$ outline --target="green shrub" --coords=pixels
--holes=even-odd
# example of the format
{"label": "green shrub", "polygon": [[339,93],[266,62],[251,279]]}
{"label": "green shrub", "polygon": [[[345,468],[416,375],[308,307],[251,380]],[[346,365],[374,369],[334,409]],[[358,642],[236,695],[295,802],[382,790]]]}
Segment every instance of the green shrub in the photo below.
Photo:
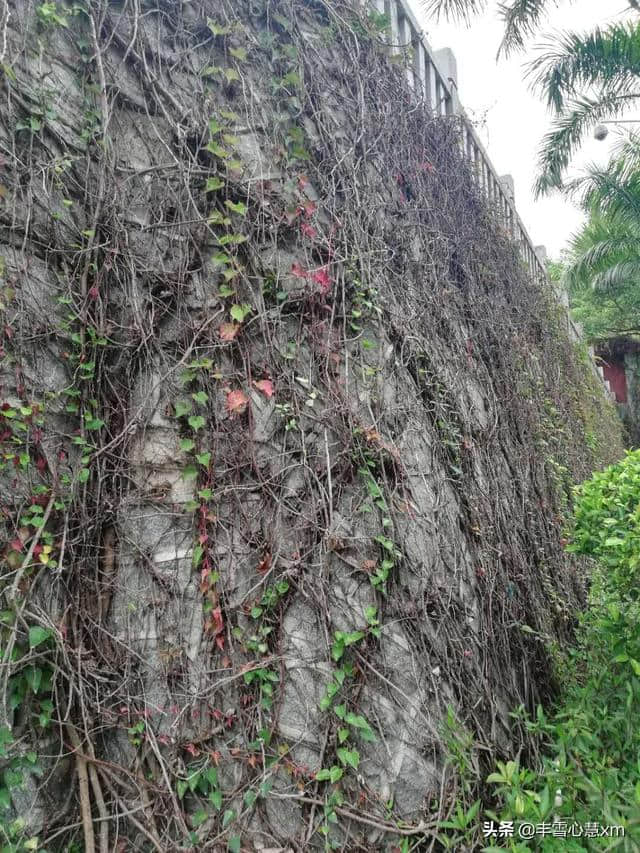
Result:
{"label": "green shrub", "polygon": [[[488,776],[491,806],[483,811],[476,833],[474,849],[523,851],[640,850],[640,599],[636,575],[640,561],[640,450],[627,453],[622,461],[595,475],[575,490],[574,526],[568,550],[595,558],[587,611],[580,618],[576,647],[567,652],[563,668],[564,681],[561,701],[549,716],[539,707],[535,720],[527,720],[522,708],[512,716],[523,718],[528,731],[538,738],[544,755],[535,769],[523,768],[517,759],[498,763],[497,770]],[[451,822],[442,824],[445,846],[469,840],[460,829],[453,839]],[[548,828],[525,841],[518,837],[521,824]],[[513,836],[486,834],[491,821],[493,830],[513,824]],[[601,827],[621,826],[616,835],[598,836]]]}
{"label": "green shrub", "polygon": [[572,542],[566,550],[595,557],[608,571],[606,575],[607,585],[612,591],[637,597],[639,588],[636,577],[636,573],[640,564],[640,450],[628,451],[622,461],[597,474],[576,489],[575,523]]}

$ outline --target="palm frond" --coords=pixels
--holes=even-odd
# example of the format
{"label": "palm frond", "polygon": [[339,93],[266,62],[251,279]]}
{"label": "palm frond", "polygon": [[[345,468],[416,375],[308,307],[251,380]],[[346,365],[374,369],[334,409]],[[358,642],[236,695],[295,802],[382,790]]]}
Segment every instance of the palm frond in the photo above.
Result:
{"label": "palm frond", "polygon": [[640,284],[640,259],[633,259],[618,263],[601,272],[594,275],[592,282],[594,290],[606,291],[610,291],[633,284]]}
{"label": "palm frond", "polygon": [[485,11],[487,7],[487,0],[420,0],[426,13],[435,15],[437,19],[443,17],[462,20],[466,22],[470,21],[471,17]]}
{"label": "palm frond", "polygon": [[510,5],[501,4],[498,9],[504,25],[504,34],[498,52],[498,57],[502,54],[507,55],[514,50],[523,49],[526,38],[534,34],[548,6],[548,0],[513,0]]}
{"label": "palm frond", "polygon": [[567,98],[573,96],[578,88],[593,86],[615,88],[619,95],[638,92],[638,76],[640,72],[640,22],[614,24],[606,30],[597,29],[585,37],[573,32],[555,35],[552,41],[540,46],[543,52],[530,63],[527,74],[532,78],[532,86],[544,94],[550,107],[559,112],[564,108]]}
{"label": "palm frond", "polygon": [[568,111],[557,119],[549,132],[544,136],[540,150],[538,167],[539,175],[534,188],[536,197],[543,195],[551,190],[562,186],[562,176],[570,161],[572,155],[583,139],[586,132],[600,121],[618,116],[633,103],[638,96],[634,94],[620,94],[615,91],[605,91],[596,98],[580,98],[568,103]]}
{"label": "palm frond", "polygon": [[638,249],[638,235],[628,235],[617,237],[612,236],[600,241],[596,242],[576,258],[575,262],[565,269],[564,284],[570,292],[575,292],[580,289],[593,286],[594,278],[623,263],[634,263],[640,266],[640,253]]}

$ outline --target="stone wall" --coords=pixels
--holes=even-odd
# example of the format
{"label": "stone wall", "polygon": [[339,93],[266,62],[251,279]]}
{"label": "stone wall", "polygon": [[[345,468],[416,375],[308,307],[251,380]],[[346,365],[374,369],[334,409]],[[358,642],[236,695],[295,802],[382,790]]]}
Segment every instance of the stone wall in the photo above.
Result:
{"label": "stone wall", "polygon": [[577,359],[555,298],[534,282],[461,157],[458,119],[434,116],[411,96],[404,71],[362,10],[348,3],[254,0],[104,4],[9,4],[0,119],[0,242],[3,324],[1,502],[6,536],[3,713],[14,739],[5,760],[19,763],[24,782],[8,786],[14,812],[49,850],[315,849],[329,842],[345,849],[385,849],[402,835],[427,839],[456,796],[443,727],[448,711],[473,735],[472,768],[528,742],[508,712],[550,697],[555,687],[547,643],[568,639],[583,592],[582,568],[562,552],[563,516],[572,482],[621,452],[616,418],[588,366]]}

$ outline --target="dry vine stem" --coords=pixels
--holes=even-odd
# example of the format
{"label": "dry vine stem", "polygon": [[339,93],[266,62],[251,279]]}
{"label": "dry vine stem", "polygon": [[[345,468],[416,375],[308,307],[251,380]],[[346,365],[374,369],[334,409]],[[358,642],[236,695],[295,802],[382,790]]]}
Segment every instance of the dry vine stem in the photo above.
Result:
{"label": "dry vine stem", "polygon": [[[3,697],[10,729],[3,760],[24,778],[12,787],[5,833],[20,814],[25,832],[62,851],[300,848],[395,849],[405,836],[427,845],[458,791],[473,791],[455,773],[481,774],[495,755],[536,748],[509,711],[547,699],[555,689],[545,637],[565,641],[583,596],[581,566],[562,552],[562,524],[572,482],[620,451],[615,415],[566,335],[566,317],[540,282],[532,282],[496,212],[486,205],[461,154],[457,118],[437,119],[409,92],[403,55],[391,55],[376,17],[344,0],[136,0],[33,3],[14,0],[0,16],[3,106],[0,111],[1,497],[4,548]],[[465,754],[455,768],[446,763],[454,736]],[[448,707],[461,728],[444,732]]]}

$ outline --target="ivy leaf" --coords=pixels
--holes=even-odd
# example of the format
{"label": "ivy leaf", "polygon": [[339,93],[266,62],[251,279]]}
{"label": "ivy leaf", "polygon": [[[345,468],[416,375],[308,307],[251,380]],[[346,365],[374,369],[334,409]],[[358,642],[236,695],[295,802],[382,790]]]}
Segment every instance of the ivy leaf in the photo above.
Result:
{"label": "ivy leaf", "polygon": [[228,391],[226,404],[228,412],[232,415],[239,415],[245,412],[249,400],[242,390]]}
{"label": "ivy leaf", "polygon": [[266,397],[271,398],[274,392],[273,381],[266,379],[264,380],[254,381],[254,386],[266,396]]}
{"label": "ivy leaf", "polygon": [[188,418],[188,423],[191,428],[196,431],[200,430],[204,426],[206,422],[204,417],[199,415],[194,415]]}
{"label": "ivy leaf", "polygon": [[219,328],[219,334],[221,339],[225,341],[230,341],[234,340],[238,333],[240,329],[240,325],[233,323],[223,323]]}
{"label": "ivy leaf", "polygon": [[204,809],[200,809],[192,815],[191,821],[194,828],[201,826],[207,818],[207,813]]}
{"label": "ivy leaf", "polygon": [[231,33],[231,28],[227,26],[223,26],[219,24],[211,19],[207,19],[207,25],[214,37],[225,36]]}
{"label": "ivy leaf", "polygon": [[252,311],[251,306],[245,304],[243,305],[233,304],[230,310],[230,314],[233,320],[239,323],[242,323],[247,315]]}
{"label": "ivy leaf", "polygon": [[338,757],[343,764],[348,764],[357,770],[358,768],[360,758],[358,750],[349,750],[343,747],[339,747],[337,750]]}
{"label": "ivy leaf", "polygon": [[246,241],[247,237],[241,234],[228,234],[218,239],[218,244],[222,246],[231,245],[237,245],[242,243]]}
{"label": "ivy leaf", "polygon": [[34,648],[42,644],[52,636],[52,632],[50,629],[39,626],[30,626],[28,634],[29,644],[30,648]]}
{"label": "ivy leaf", "polygon": [[190,401],[186,400],[187,401],[176,401],[174,408],[176,417],[182,417],[188,414],[192,409],[192,405]]}
{"label": "ivy leaf", "polygon": [[206,404],[209,398],[207,393],[203,391],[200,391],[193,394],[192,395],[193,400],[198,403],[202,405]]}
{"label": "ivy leaf", "polygon": [[249,808],[253,806],[257,798],[256,792],[251,789],[246,791],[243,800],[244,804]]}
{"label": "ivy leaf", "polygon": [[225,204],[229,209],[238,214],[242,216],[245,216],[247,212],[247,207],[244,203],[240,202],[235,203],[230,200],[226,200]]}
{"label": "ivy leaf", "polygon": [[245,61],[247,58],[247,50],[241,46],[236,48],[230,48],[229,53],[233,56],[240,61]]}
{"label": "ivy leaf", "polygon": [[189,452],[195,448],[195,442],[191,439],[187,439],[180,440],[180,447],[181,451],[185,452]]}
{"label": "ivy leaf", "polygon": [[223,188],[225,186],[225,182],[221,178],[217,177],[211,177],[207,179],[206,186],[206,192],[213,192]]}
{"label": "ivy leaf", "polygon": [[211,453],[207,451],[196,455],[196,458],[199,464],[203,465],[203,466],[208,468],[211,457]]}
{"label": "ivy leaf", "polygon": [[218,143],[212,140],[204,148],[211,153],[216,157],[220,159],[226,159],[230,156],[228,151]]}
{"label": "ivy leaf", "polygon": [[343,771],[340,767],[336,766],[332,766],[330,770],[330,782],[335,783],[341,779],[343,775]]}
{"label": "ivy leaf", "polygon": [[229,824],[235,820],[236,814],[234,810],[229,809],[224,812],[222,823],[222,828],[225,829]]}

